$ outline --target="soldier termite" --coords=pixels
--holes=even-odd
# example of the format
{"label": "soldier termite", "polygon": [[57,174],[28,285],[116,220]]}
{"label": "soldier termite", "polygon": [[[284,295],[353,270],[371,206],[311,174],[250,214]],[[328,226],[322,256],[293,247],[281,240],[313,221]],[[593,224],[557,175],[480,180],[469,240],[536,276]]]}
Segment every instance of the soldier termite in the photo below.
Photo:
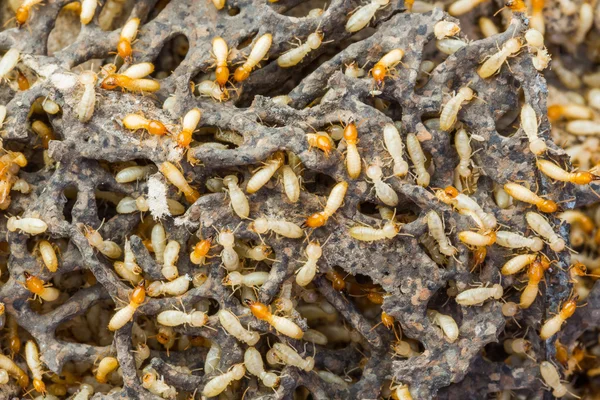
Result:
{"label": "soldier termite", "polygon": [[134,314],[139,306],[144,302],[146,294],[145,283],[143,279],[136,287],[132,292],[130,296],[130,300],[129,304],[115,313],[110,320],[107,328],[111,331],[115,331],[121,328],[128,323],[132,319]]}
{"label": "soldier termite", "polygon": [[445,131],[449,131],[453,126],[457,120],[457,116],[464,102],[468,102],[472,100],[475,96],[473,90],[466,86],[459,89],[458,93],[447,102],[444,106],[441,113],[440,118],[440,128]]}
{"label": "soldier termite", "polygon": [[28,20],[31,8],[41,3],[44,0],[24,0],[16,11],[15,15],[17,26],[19,27],[25,24]]}
{"label": "soldier termite", "polygon": [[227,310],[221,309],[217,314],[219,318],[220,322],[222,326],[229,334],[233,336],[238,340],[245,343],[250,346],[254,346],[260,338],[260,336],[257,332],[248,330],[243,327],[238,319],[232,312]]}
{"label": "soldier termite", "polygon": [[389,4],[389,0],[371,0],[371,3],[358,8],[351,16],[347,22],[345,26],[346,31],[353,33],[358,31],[366,27],[379,9],[384,7]]}
{"label": "soldier termite", "polygon": [[389,75],[393,75],[393,72],[396,65],[400,63],[405,54],[402,49],[393,49],[382,57],[373,67],[370,72],[375,82],[378,87],[382,87],[385,79]]}
{"label": "soldier termite", "polygon": [[61,292],[57,288],[51,287],[51,283],[44,283],[44,281],[37,277],[28,273],[27,271],[24,272],[25,280],[25,286],[28,290],[34,294],[34,298],[38,297],[43,300],[48,302],[55,301],[60,296]]}
{"label": "soldier termite", "polygon": [[252,194],[256,192],[262,188],[266,184],[282,165],[284,160],[283,154],[279,152],[274,155],[270,160],[266,162],[264,167],[260,168],[257,172],[254,173],[252,177],[248,180],[246,188],[246,193]]}
{"label": "soldier termite", "polygon": [[464,194],[458,192],[456,188],[450,186],[445,189],[436,191],[436,198],[439,200],[456,208],[459,213],[470,216],[477,224],[481,228],[487,230],[493,229],[497,226],[497,221],[495,217],[492,213],[486,213],[477,202],[470,197]]}
{"label": "soldier termite", "polygon": [[249,302],[248,305],[252,313],[256,318],[267,322],[274,327],[277,332],[295,339],[302,339],[304,333],[301,328],[292,321],[286,318],[272,314],[268,306],[259,302]]}
{"label": "soldier termite", "polygon": [[310,147],[316,147],[324,152],[325,156],[328,157],[334,147],[334,144],[330,136],[325,132],[316,132],[314,133],[310,133],[306,134],[307,141]]}
{"label": "soldier termite", "polygon": [[523,186],[512,182],[507,182],[504,186],[504,190],[512,197],[518,200],[534,205],[541,211],[546,213],[550,213],[555,212],[558,208],[557,204],[554,201],[542,198],[537,195],[530,190]]}
{"label": "soldier termite", "polygon": [[398,197],[396,193],[391,186],[383,181],[383,173],[381,168],[379,159],[376,159],[373,164],[368,166],[365,172],[368,178],[372,180],[373,182],[377,198],[387,205],[393,207],[397,205],[399,201]]}
{"label": "soldier termite", "polygon": [[182,173],[176,166],[169,162],[163,162],[159,168],[160,171],[170,183],[177,187],[184,195],[186,199],[190,204],[195,202],[200,196],[197,190],[193,189],[189,184],[185,178]]}
{"label": "soldier termite", "polygon": [[262,36],[257,40],[252,48],[251,52],[246,61],[242,66],[238,67],[234,73],[234,78],[237,82],[241,82],[245,80],[249,77],[251,72],[267,54],[271,46],[272,42],[272,35],[267,33]]}
{"label": "soldier termite", "polygon": [[407,147],[407,151],[414,165],[417,178],[417,184],[424,187],[428,186],[430,181],[430,175],[425,167],[426,157],[423,151],[419,140],[414,133],[409,133],[406,139]]}
{"label": "soldier termite", "polygon": [[442,221],[438,214],[435,210],[430,210],[427,214],[426,218],[429,231],[429,234],[434,238],[438,245],[441,253],[447,256],[455,256],[457,249],[453,247],[446,235],[444,231],[444,226]]}
{"label": "soldier termite", "polygon": [[[100,87],[107,90],[112,90],[118,87],[131,92],[157,92],[160,88],[160,84],[158,81],[151,79],[143,79],[139,76],[134,78],[127,75],[128,70],[121,74],[112,73],[103,80]],[[150,74],[154,68],[149,68],[143,67],[147,70],[151,70],[146,75]],[[135,65],[129,68],[131,69],[137,66]],[[135,70],[137,73],[137,68]]]}
{"label": "soldier termite", "polygon": [[567,301],[563,303],[558,314],[545,321],[541,328],[540,333],[540,338],[543,340],[547,340],[555,334],[560,330],[563,323],[569,318],[573,315],[577,307],[576,298],[572,298]]}
{"label": "soldier termite", "polygon": [[482,303],[491,298],[500,299],[503,295],[503,290],[502,286],[498,284],[495,284],[491,287],[484,287],[468,289],[458,294],[455,299],[458,304],[467,306],[472,305],[482,305]]}
{"label": "soldier termite", "polygon": [[223,183],[227,188],[228,193],[231,201],[231,205],[234,211],[239,217],[243,219],[248,218],[250,210],[249,205],[248,199],[244,193],[240,188],[238,184],[238,180],[237,176],[233,175],[228,175],[223,179]]}
{"label": "soldier termite", "polygon": [[343,181],[336,184],[331,191],[323,211],[312,215],[307,219],[306,224],[309,227],[314,228],[323,226],[330,217],[340,208],[343,203],[348,186],[347,182]]}
{"label": "soldier termite", "polygon": [[522,46],[521,41],[517,38],[511,38],[505,42],[501,49],[496,53],[492,55],[481,65],[477,71],[478,75],[482,78],[487,78],[497,73],[506,61],[508,57],[519,52]]}
{"label": "soldier termite", "polygon": [[408,172],[408,164],[403,157],[403,146],[401,138],[397,128],[396,128],[394,124],[389,123],[384,126],[383,133],[385,146],[393,160],[394,164],[393,171],[394,175],[401,177],[406,175]]}
{"label": "soldier termite", "polygon": [[277,62],[278,65],[283,68],[288,68],[296,65],[302,61],[310,52],[317,49],[321,46],[323,38],[323,34],[317,27],[317,30],[309,35],[305,43],[300,44],[298,47],[289,50],[278,57]]}
{"label": "soldier termite", "polygon": [[220,87],[223,88],[229,80],[229,70],[227,61],[229,53],[228,45],[224,39],[220,37],[215,37],[212,41],[212,51],[215,58],[216,70],[215,69],[216,76],[216,80]]}
{"label": "soldier termite", "polygon": [[590,172],[584,171],[569,172],[550,161],[541,159],[538,159],[536,162],[538,169],[547,176],[555,180],[565,182],[570,182],[579,185],[586,185],[594,180],[594,176]]}
{"label": "soldier termite", "polygon": [[181,131],[177,135],[176,139],[179,146],[183,148],[188,148],[191,142],[193,133],[196,129],[202,114],[198,108],[194,108],[187,112],[183,119]]}

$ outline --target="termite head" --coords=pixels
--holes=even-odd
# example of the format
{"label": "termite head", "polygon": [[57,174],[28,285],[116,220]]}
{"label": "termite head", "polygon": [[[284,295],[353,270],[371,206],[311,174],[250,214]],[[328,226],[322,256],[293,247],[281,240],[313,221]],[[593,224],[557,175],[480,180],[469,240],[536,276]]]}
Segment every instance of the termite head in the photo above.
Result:
{"label": "termite head", "polygon": [[271,315],[271,311],[270,311],[268,306],[262,303],[250,300],[246,302],[246,303],[250,309],[253,315],[258,319],[262,320],[266,320]]}
{"label": "termite head", "polygon": [[225,186],[229,186],[230,184],[237,185],[239,182],[239,180],[237,176],[233,175],[228,175],[223,178],[223,183]]}
{"label": "termite head", "polygon": [[391,316],[384,311],[382,311],[381,318],[382,324],[387,327],[385,328],[391,329],[393,326],[395,321],[394,317]]}
{"label": "termite head", "polygon": [[319,259],[322,255],[322,249],[319,243],[315,242],[310,242],[306,249],[307,258],[308,257],[314,259]]}
{"label": "termite head", "polygon": [[576,172],[573,174],[573,178],[572,183],[574,183],[580,185],[584,185],[589,183],[593,181],[594,177],[590,172],[584,171],[579,171],[581,172]]}
{"label": "termite head", "polygon": [[321,45],[323,39],[323,35],[322,32],[317,31],[317,32],[312,33],[308,36],[307,41],[307,43],[312,50],[314,50],[318,49]]}
{"label": "termite head", "polygon": [[116,89],[119,85],[119,81],[117,77],[115,76],[108,76],[102,81],[101,86],[102,89],[111,90]]}
{"label": "termite head", "polygon": [[548,213],[552,213],[555,212],[558,208],[557,204],[554,201],[546,199],[543,199],[537,206],[540,211]]}
{"label": "termite head", "polygon": [[348,144],[356,144],[358,136],[358,133],[357,128],[354,122],[351,122],[345,127],[344,132],[344,138]]}
{"label": "termite head", "polygon": [[379,84],[381,84],[384,80],[386,76],[387,72],[387,68],[384,64],[376,63],[372,69],[371,72],[372,75],[374,80]]}
{"label": "termite head", "polygon": [[142,279],[133,291],[130,298],[131,302],[136,304],[139,305],[143,303],[145,299],[146,293],[145,285],[145,281],[143,280]]}
{"label": "termite head", "polygon": [[235,237],[233,233],[228,229],[225,229],[219,233],[218,240],[218,242],[221,246],[226,247],[231,247],[233,246],[235,241]]}
{"label": "termite head", "polygon": [[251,223],[250,222],[248,229],[256,233],[261,234],[262,234],[268,231],[269,224],[268,223],[267,219],[263,217],[260,217]]}
{"label": "termite head", "polygon": [[383,226],[382,230],[384,235],[388,238],[394,238],[398,233],[400,229],[398,225],[396,225],[393,221],[389,221]]}
{"label": "termite head", "polygon": [[382,170],[380,166],[376,164],[371,164],[366,170],[366,176],[372,180],[381,180],[383,176],[383,174]]}
{"label": "termite head", "polygon": [[19,27],[26,23],[29,17],[29,8],[24,6],[20,6],[17,10],[15,16],[17,26]]}
{"label": "termite head", "polygon": [[520,13],[527,12],[527,8],[523,0],[508,0],[505,4],[506,8],[507,7],[512,10],[511,11]]}
{"label": "termite head", "polygon": [[517,38],[512,38],[505,42],[505,43],[503,47],[507,49],[511,54],[517,53],[519,51],[522,46],[521,41]]}
{"label": "termite head", "polygon": [[211,239],[204,239],[199,242],[195,245],[194,250],[193,250],[195,254],[196,255],[200,257],[204,256],[209,252],[211,245]]}
{"label": "termite head", "polygon": [[536,260],[531,264],[531,265],[527,272],[527,275],[531,283],[532,282],[538,282],[542,280],[544,275],[544,269],[540,261]]}
{"label": "termite head", "polygon": [[328,136],[322,135],[318,135],[316,139],[316,147],[317,147],[324,152],[326,156],[330,156],[329,155],[332,150],[332,143]]}
{"label": "termite head", "polygon": [[97,79],[97,75],[92,71],[86,70],[88,71],[83,71],[79,76],[79,82],[83,85],[94,85]]}
{"label": "termite head", "polygon": [[231,369],[232,375],[234,378],[234,379],[238,380],[242,379],[246,371],[244,365],[245,364],[235,364]]}
{"label": "termite head", "polygon": [[468,87],[464,87],[460,89],[459,89],[458,93],[463,96],[464,100],[468,101],[472,100],[475,94],[474,94],[473,90]]}
{"label": "termite head", "polygon": [[164,135],[168,133],[168,131],[166,127],[162,122],[155,120],[150,120],[147,126],[147,129],[150,134],[157,135]]}
{"label": "termite head", "polygon": [[204,312],[196,311],[191,314],[191,317],[190,324],[195,327],[199,327],[203,326],[207,323],[208,319],[208,317]]}
{"label": "termite head", "polygon": [[151,372],[147,372],[149,373],[144,374],[142,378],[143,383],[145,387],[149,387],[150,386],[155,382],[156,382],[156,375]]}
{"label": "termite head", "polygon": [[132,49],[130,41],[126,38],[121,38],[118,43],[117,48],[117,52],[120,57],[125,60],[131,57],[132,53]]}
{"label": "termite head", "polygon": [[24,274],[26,282],[26,286],[29,291],[37,294],[44,290],[44,282],[39,278],[35,276],[30,274],[26,271],[25,270]]}
{"label": "termite head", "polygon": [[453,198],[457,197],[459,193],[457,189],[456,188],[452,186],[449,186],[444,189],[444,194],[449,197],[452,198]]}
{"label": "termite head", "polygon": [[241,273],[237,271],[232,271],[234,272],[230,272],[227,276],[225,276],[223,280],[223,284],[227,286],[238,286],[242,284],[242,277]]}
{"label": "termite head", "polygon": [[334,270],[330,270],[332,271],[327,272],[326,277],[332,282],[332,286],[334,290],[339,291],[344,290],[346,285],[343,276]]}
{"label": "termite head", "polygon": [[569,318],[574,314],[575,310],[576,310],[578,297],[574,296],[563,304],[559,313],[562,318],[565,319]]}
{"label": "termite head", "polygon": [[585,276],[587,272],[587,269],[586,265],[580,262],[576,262],[571,266],[570,271],[572,276]]}
{"label": "termite head", "polygon": [[383,304],[384,298],[382,294],[374,291],[369,291],[366,296],[367,298],[371,303],[380,305]]}
{"label": "termite head", "polygon": [[46,387],[43,381],[38,379],[34,379],[33,382],[34,389],[39,393],[45,394],[46,392]]}
{"label": "termite head", "polygon": [[487,247],[485,246],[479,246],[474,250],[473,255],[473,268],[477,267],[483,263],[486,257],[487,253]]}
{"label": "termite head", "polygon": [[237,82],[241,82],[249,78],[250,72],[248,69],[243,66],[239,66],[235,71],[234,74],[234,78]]}
{"label": "termite head", "polygon": [[492,287],[494,291],[493,297],[496,299],[500,299],[503,295],[503,287],[499,284],[494,284]]}
{"label": "termite head", "polygon": [[307,218],[306,222],[306,226],[310,227],[311,228],[315,228],[323,226],[327,220],[327,218],[324,213],[320,212],[312,215]]}

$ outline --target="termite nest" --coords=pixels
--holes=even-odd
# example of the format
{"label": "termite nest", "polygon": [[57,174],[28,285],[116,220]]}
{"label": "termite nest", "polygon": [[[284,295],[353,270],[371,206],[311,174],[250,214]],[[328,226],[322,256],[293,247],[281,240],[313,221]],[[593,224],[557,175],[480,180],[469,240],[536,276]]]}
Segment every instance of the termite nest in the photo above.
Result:
{"label": "termite nest", "polygon": [[0,397],[169,399],[230,398],[324,399],[537,398],[598,396],[600,374],[598,333],[600,301],[599,225],[600,79],[597,71],[600,3],[575,0],[413,2],[380,0],[318,2],[245,0],[81,0],[10,0],[1,4],[0,115],[1,136],[0,225]]}

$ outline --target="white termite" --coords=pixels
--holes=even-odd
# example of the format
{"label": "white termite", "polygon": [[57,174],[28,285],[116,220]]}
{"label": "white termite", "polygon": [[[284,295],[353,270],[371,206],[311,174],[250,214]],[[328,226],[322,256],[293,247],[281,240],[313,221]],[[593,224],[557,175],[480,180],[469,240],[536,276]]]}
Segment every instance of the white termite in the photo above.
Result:
{"label": "white termite", "polygon": [[274,373],[270,372],[266,372],[264,368],[264,364],[260,352],[253,347],[249,347],[245,352],[244,357],[244,363],[248,372],[253,375],[258,377],[262,381],[265,386],[270,388],[275,387],[279,384],[279,377]]}
{"label": "white termite", "polygon": [[18,218],[13,216],[7,219],[7,227],[8,231],[13,232],[19,230],[23,232],[31,235],[35,235],[40,234],[46,232],[48,226],[42,219],[30,217],[26,218]]}
{"label": "white termite", "polygon": [[90,23],[95,14],[96,8],[97,8],[98,0],[82,0],[81,5],[80,17],[80,21],[84,26]]}
{"label": "white termite", "polygon": [[536,114],[534,108],[529,104],[525,104],[522,108],[520,117],[523,130],[527,136],[530,144],[529,145],[530,150],[533,154],[537,155],[541,154],[547,150],[546,142],[538,136],[538,123]]}
{"label": "white termite", "polygon": [[370,242],[379,240],[392,239],[398,235],[400,228],[393,221],[389,221],[380,229],[370,227],[366,226],[355,226],[350,228],[349,231],[350,236],[358,240],[363,241]]}
{"label": "white termite", "polygon": [[175,240],[169,240],[165,248],[163,258],[163,266],[161,270],[162,275],[168,280],[171,281],[178,277],[179,275],[178,269],[176,264],[178,260],[180,248],[180,244]]}
{"label": "white termite", "polygon": [[186,324],[195,327],[202,327],[208,322],[208,318],[207,314],[201,311],[195,311],[188,313],[176,310],[167,310],[162,312],[157,315],[157,320],[159,324],[172,327]]}
{"label": "white termite", "polygon": [[20,51],[14,48],[12,48],[6,52],[0,61],[0,81],[7,78],[7,75],[15,68],[19,61],[20,55]]}
{"label": "white termite", "polygon": [[300,238],[304,236],[304,230],[296,224],[288,221],[277,219],[260,217],[251,223],[248,229],[255,232],[255,233],[262,234],[272,231],[279,235],[289,238]]}
{"label": "white termite", "polygon": [[462,48],[467,46],[467,43],[463,40],[451,38],[444,38],[436,41],[436,48],[441,52],[448,55],[452,55]]}
{"label": "white termite", "polygon": [[27,340],[25,347],[25,359],[28,366],[32,373],[33,381],[33,385],[36,391],[42,393],[46,393],[46,387],[43,381],[42,361],[41,362],[38,348],[36,344],[33,340]]}
{"label": "white termite", "polygon": [[296,367],[307,372],[313,371],[314,366],[314,361],[313,357],[307,357],[304,359],[291,347],[287,345],[280,343],[274,343],[273,348],[274,352],[278,359],[285,364]]}
{"label": "white termite", "polygon": [[381,164],[377,158],[374,163],[367,167],[365,172],[368,178],[372,180],[374,185],[375,191],[377,198],[385,204],[389,206],[394,207],[398,204],[399,200],[397,195],[390,185],[383,181],[383,172],[379,164]]}
{"label": "white termite", "polygon": [[444,106],[441,113],[440,118],[440,128],[445,131],[449,131],[457,121],[457,116],[463,104],[463,103],[471,101],[475,96],[473,90],[468,87],[463,87],[459,89],[458,93],[449,100]]}
{"label": "white termite", "polygon": [[464,128],[460,128],[456,133],[455,138],[455,146],[460,160],[457,169],[458,172],[461,177],[467,178],[472,175],[471,167],[471,161],[472,149],[470,144],[470,140],[469,136]]}
{"label": "white termite", "polygon": [[508,57],[519,52],[522,46],[521,41],[517,38],[511,38],[504,43],[502,47],[499,51],[492,55],[481,65],[477,71],[478,75],[482,78],[486,78],[490,77],[498,72],[502,66],[506,61]]}
{"label": "white termite", "polygon": [[240,261],[239,256],[234,249],[235,239],[234,233],[227,228],[219,233],[217,241],[223,248],[221,255],[222,262],[225,268],[229,271],[233,271],[239,269],[240,265]]}
{"label": "white termite", "polygon": [[269,274],[268,272],[259,271],[255,271],[244,275],[237,271],[233,271],[228,274],[224,279],[223,284],[227,286],[232,286],[233,288],[241,286],[252,287],[257,287],[261,286],[268,280]]}
{"label": "white termite", "polygon": [[233,336],[238,340],[245,343],[250,346],[252,346],[256,344],[260,338],[258,332],[248,330],[243,327],[238,319],[232,312],[227,310],[221,309],[218,313],[219,320],[222,326],[229,334]]}
{"label": "white termite", "polygon": [[394,124],[389,123],[384,126],[383,133],[385,146],[393,160],[394,164],[393,171],[394,175],[401,177],[406,175],[408,172],[408,164],[403,157],[403,144],[398,130]]}
{"label": "white termite", "polygon": [[127,167],[121,170],[116,174],[115,179],[118,183],[128,183],[147,178],[149,175],[155,173],[157,170],[156,166],[152,164],[144,166],[139,166]]}
{"label": "white termite", "polygon": [[209,374],[215,371],[219,364],[221,357],[222,350],[219,344],[214,341],[211,341],[210,347],[205,359],[204,366],[204,370],[205,374]]}
{"label": "white termite", "polygon": [[164,263],[164,254],[167,241],[166,237],[166,233],[164,227],[159,223],[153,226],[151,233],[151,241],[157,263],[162,264]]}
{"label": "white termite", "polygon": [[[280,153],[274,156],[273,158],[266,162],[264,166],[257,171],[247,182],[246,191],[247,193],[252,194],[256,192],[262,188],[272,177],[281,166],[283,163],[283,155]],[[224,180],[228,178],[226,177]],[[233,204],[233,198],[232,201]]]}
{"label": "white termite", "polygon": [[449,14],[456,17],[467,13],[472,10],[480,4],[488,0],[456,0],[449,6],[448,11]]}
{"label": "white termite", "polygon": [[424,187],[428,186],[430,181],[430,175],[425,167],[426,157],[422,149],[420,142],[414,133],[409,133],[406,138],[407,146],[407,151],[414,165],[417,178],[417,184]]}
{"label": "white termite", "polygon": [[97,75],[91,71],[83,71],[79,77],[79,83],[84,87],[84,91],[76,108],[77,115],[79,120],[84,123],[90,120],[93,115],[95,107],[96,99],[95,84],[97,80]]}
{"label": "white termite", "polygon": [[454,36],[460,32],[460,27],[456,23],[448,21],[440,21],[435,24],[434,29],[434,34],[437,39],[442,39],[446,37]]}
{"label": "white termite", "polygon": [[548,240],[550,248],[557,252],[563,251],[566,246],[565,241],[559,236],[555,233],[547,219],[541,215],[537,213],[533,212],[528,212],[526,215],[526,219],[528,224],[534,232]]}
{"label": "white termite", "polygon": [[389,0],[371,0],[371,3],[364,6],[358,8],[352,15],[347,22],[345,27],[346,31],[351,32],[356,32],[366,27],[379,9],[389,4]]}
{"label": "white termite", "polygon": [[317,261],[321,258],[322,254],[322,248],[318,242],[310,242],[306,248],[305,253],[306,251],[307,260],[302,267],[299,268],[296,272],[296,283],[300,286],[304,287],[311,283],[315,276],[318,271]]}
{"label": "white termite", "polygon": [[514,249],[519,248],[527,248],[535,252],[541,251],[543,247],[544,243],[540,238],[536,237],[526,237],[518,233],[511,232],[507,231],[496,231],[496,244],[500,245],[500,246]]}
{"label": "white termite", "polygon": [[153,297],[157,297],[164,294],[171,296],[180,296],[184,294],[188,291],[189,285],[192,278],[187,274],[178,277],[172,281],[168,282],[164,282],[158,281],[153,282],[148,286],[147,291],[148,296]]}
{"label": "white termite", "polygon": [[438,244],[440,252],[447,256],[452,256],[456,254],[457,250],[456,248],[452,246],[444,231],[444,226],[442,221],[439,215],[435,210],[430,210],[426,216],[429,233],[435,240]]}
{"label": "white termite", "polygon": [[249,203],[247,198],[245,194],[241,189],[238,184],[238,180],[237,176],[233,175],[228,175],[223,179],[223,183],[227,188],[231,202],[231,205],[234,211],[239,217],[243,219],[248,218],[250,212]]}
{"label": "white termite", "polygon": [[169,385],[164,382],[163,377],[159,378],[158,373],[152,368],[146,367],[143,371],[142,382],[142,386],[150,392],[164,399],[170,399],[174,400],[176,398],[177,394],[175,387]]}
{"label": "white termite", "polygon": [[299,200],[300,192],[300,181],[298,177],[292,168],[288,165],[283,165],[281,168],[282,179],[284,191],[286,195],[290,202],[295,203]]}
{"label": "white termite", "polygon": [[452,344],[458,338],[459,334],[459,328],[456,322],[452,317],[448,315],[442,314],[435,310],[427,310],[427,315],[430,321],[434,324],[439,326],[442,330],[444,334]]}
{"label": "white termite", "polygon": [[244,377],[246,370],[243,364],[237,364],[232,366],[230,370],[209,380],[204,387],[202,391],[202,395],[208,397],[212,397],[217,396],[223,392],[234,380],[240,380]]}
{"label": "white termite", "polygon": [[323,38],[323,33],[317,30],[317,31],[310,34],[305,42],[301,44],[297,47],[287,51],[278,57],[277,62],[278,65],[283,68],[286,68],[294,66],[301,62],[303,58],[307,56],[310,52],[317,49],[321,46]]}
{"label": "white termite", "polygon": [[491,287],[484,287],[468,289],[458,294],[455,299],[458,304],[466,306],[470,306],[481,305],[487,300],[492,298],[496,299],[500,299],[503,295],[503,290],[502,286],[498,284],[495,284]]}
{"label": "white termite", "polygon": [[502,266],[501,271],[502,275],[510,275],[517,274],[537,259],[537,254],[521,254],[514,257],[509,260]]}
{"label": "white termite", "polygon": [[241,66],[237,68],[234,74],[234,79],[238,82],[243,81],[248,78],[251,72],[260,62],[267,54],[271,46],[272,42],[272,35],[268,33],[257,39],[245,63]]}

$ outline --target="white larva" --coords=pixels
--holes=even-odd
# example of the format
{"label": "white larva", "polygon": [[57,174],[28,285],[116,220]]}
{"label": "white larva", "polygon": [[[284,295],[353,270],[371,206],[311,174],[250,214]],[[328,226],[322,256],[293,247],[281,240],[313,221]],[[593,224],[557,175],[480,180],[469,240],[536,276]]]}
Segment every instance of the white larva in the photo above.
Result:
{"label": "white larva", "polygon": [[299,46],[288,51],[279,56],[277,60],[277,64],[282,68],[286,68],[294,66],[301,62],[310,52],[317,49],[321,46],[323,38],[323,34],[318,31],[309,35],[306,41]]}
{"label": "white larva", "polygon": [[273,348],[274,352],[279,360],[285,364],[296,367],[307,372],[313,371],[314,366],[314,358],[309,356],[304,360],[294,349],[287,345],[280,343],[274,343]]}
{"label": "white larva", "polygon": [[[263,167],[255,173],[253,175],[248,181],[246,188],[246,193],[253,194],[259,190],[268,182],[283,163],[283,158],[281,154],[275,156],[270,160],[266,162],[264,167]],[[223,180],[227,179],[227,177]]]}
{"label": "white larva", "polygon": [[155,256],[155,258],[158,264],[164,264],[164,254],[167,241],[166,237],[166,233],[164,227],[159,223],[154,225],[151,232],[151,241]]}
{"label": "white larva", "polygon": [[388,221],[381,230],[379,229],[366,226],[360,226],[350,227],[349,232],[350,236],[358,240],[363,241],[369,242],[388,239],[392,239],[398,235],[399,227],[392,221]]}
{"label": "white larva", "polygon": [[51,272],[56,272],[58,268],[58,259],[54,248],[51,243],[45,240],[39,241],[39,251],[45,266]]}
{"label": "white larva", "polygon": [[512,232],[504,231],[496,231],[496,244],[505,247],[513,249],[520,248],[528,248],[532,251],[536,252],[540,251],[543,247],[544,243],[540,238],[536,237],[525,237],[520,234]]}
{"label": "white larva", "polygon": [[462,292],[457,295],[455,301],[456,299],[457,304],[468,306],[482,305],[485,301],[492,298],[496,299],[500,299],[503,295],[503,290],[502,286],[498,284],[495,284],[491,287],[485,287],[469,289]]}
{"label": "white larva", "polygon": [[300,182],[298,177],[293,170],[289,165],[283,165],[281,168],[282,178],[284,191],[286,195],[290,202],[295,203],[299,200],[300,192]]}
{"label": "white larva", "polygon": [[318,271],[317,261],[321,258],[322,254],[322,249],[318,242],[312,242],[307,245],[306,251],[307,260],[302,267],[299,268],[296,272],[296,283],[302,287],[306,286],[311,283],[315,276]]}
{"label": "white larva", "polygon": [[259,234],[263,234],[269,231],[272,231],[281,236],[289,238],[300,238],[304,236],[304,230],[296,224],[288,221],[263,217],[259,217],[249,225],[249,230],[253,231]]}
{"label": "white larva", "polygon": [[390,185],[383,181],[383,172],[376,159],[376,162],[368,167],[365,172],[368,178],[370,178],[373,182],[377,198],[385,204],[389,206],[394,207],[398,204],[399,200],[397,195]]}
{"label": "white larva", "polygon": [[153,282],[148,286],[147,291],[148,296],[153,297],[157,297],[164,294],[172,296],[180,296],[184,294],[188,291],[189,284],[192,279],[188,274],[179,277],[169,282],[165,282],[157,281]]}
{"label": "white larva", "polygon": [[248,330],[243,327],[238,319],[232,312],[227,310],[221,309],[218,313],[219,320],[222,326],[229,334],[233,336],[238,340],[245,343],[250,346],[252,346],[256,344],[260,338],[258,332]]}
{"label": "white larva", "polygon": [[223,184],[227,187],[229,195],[231,201],[231,205],[234,211],[239,217],[243,219],[248,218],[250,211],[249,203],[247,197],[241,189],[238,184],[238,178],[234,175],[227,175],[223,180]]}
{"label": "white larva", "polygon": [[162,312],[157,315],[157,320],[159,324],[172,327],[186,324],[195,327],[202,327],[208,322],[208,318],[207,314],[201,311],[194,311],[190,313],[186,313],[181,311],[175,310],[167,310]]}
{"label": "white larva", "polygon": [[115,179],[118,183],[128,183],[144,179],[151,174],[155,173],[157,169],[156,166],[151,164],[152,165],[127,167],[121,170],[116,174]]}
{"label": "white larva", "polygon": [[472,100],[475,95],[472,89],[468,87],[464,87],[459,89],[458,93],[447,102],[444,106],[441,113],[440,118],[440,128],[445,131],[449,131],[457,121],[457,116],[464,102],[468,102]]}
{"label": "white larva", "polygon": [[435,240],[438,244],[440,252],[447,256],[452,256],[456,253],[457,249],[453,247],[446,235],[444,231],[443,223],[439,215],[435,210],[431,210],[426,215],[429,233]]}
{"label": "white larva", "polygon": [[410,157],[414,165],[417,178],[417,184],[424,187],[428,186],[430,181],[430,175],[425,167],[426,157],[421,147],[421,145],[418,139],[414,133],[409,133],[406,140],[407,144],[407,150]]}
{"label": "white larva", "polygon": [[178,277],[179,275],[178,269],[176,265],[179,255],[180,248],[180,244],[174,240],[169,240],[165,248],[163,256],[163,266],[161,270],[162,275],[168,280],[171,281]]}
{"label": "white larva", "polygon": [[456,23],[448,21],[440,21],[435,24],[434,29],[434,34],[437,39],[442,39],[446,37],[454,36],[460,32],[460,27]]}
{"label": "white larva", "polygon": [[48,227],[46,223],[42,220],[38,218],[19,218],[12,216],[7,221],[7,227],[8,231],[13,232],[19,230],[23,232],[31,235],[35,235],[40,234],[46,232]]}
{"label": "white larva", "polygon": [[394,164],[393,171],[394,175],[401,177],[406,175],[408,172],[408,164],[403,157],[403,146],[401,138],[397,128],[396,128],[394,124],[389,123],[384,126],[383,133],[385,146],[393,160]]}
{"label": "white larva", "polygon": [[385,6],[389,3],[389,0],[371,0],[371,3],[368,4],[357,9],[351,16],[347,22],[345,27],[346,31],[353,33],[358,31],[366,27],[379,9]]}
{"label": "white larva", "polygon": [[427,315],[430,320],[433,324],[438,325],[442,330],[444,334],[448,339],[451,343],[455,342],[459,335],[459,330],[458,326],[456,322],[452,317],[448,315],[442,314],[435,310],[427,310]]}
{"label": "white larva", "polygon": [[205,374],[209,374],[215,371],[219,364],[221,357],[222,350],[218,343],[211,341],[210,347],[205,359],[204,366],[204,370]]}
{"label": "white larva", "polygon": [[244,363],[248,372],[253,375],[258,377],[263,383],[267,387],[273,388],[279,384],[279,377],[275,374],[271,372],[266,372],[264,368],[264,364],[260,352],[253,347],[249,347],[245,352],[244,357]]}
{"label": "white larva", "polygon": [[[95,84],[98,76],[92,71],[83,71],[79,77],[79,83],[84,87],[84,91],[79,102],[76,107],[77,116],[80,121],[85,123],[91,119],[93,115],[95,107],[96,99]],[[117,182],[123,183],[118,180]]]}
{"label": "white larva", "polygon": [[436,48],[441,52],[448,55],[451,55],[455,53],[459,50],[468,45],[462,40],[458,39],[446,38],[436,41]]}
{"label": "white larva", "polygon": [[531,229],[544,238],[548,240],[551,249],[557,252],[563,251],[566,246],[565,241],[559,236],[555,233],[547,219],[541,215],[534,212],[528,212],[526,215],[527,222]]}

